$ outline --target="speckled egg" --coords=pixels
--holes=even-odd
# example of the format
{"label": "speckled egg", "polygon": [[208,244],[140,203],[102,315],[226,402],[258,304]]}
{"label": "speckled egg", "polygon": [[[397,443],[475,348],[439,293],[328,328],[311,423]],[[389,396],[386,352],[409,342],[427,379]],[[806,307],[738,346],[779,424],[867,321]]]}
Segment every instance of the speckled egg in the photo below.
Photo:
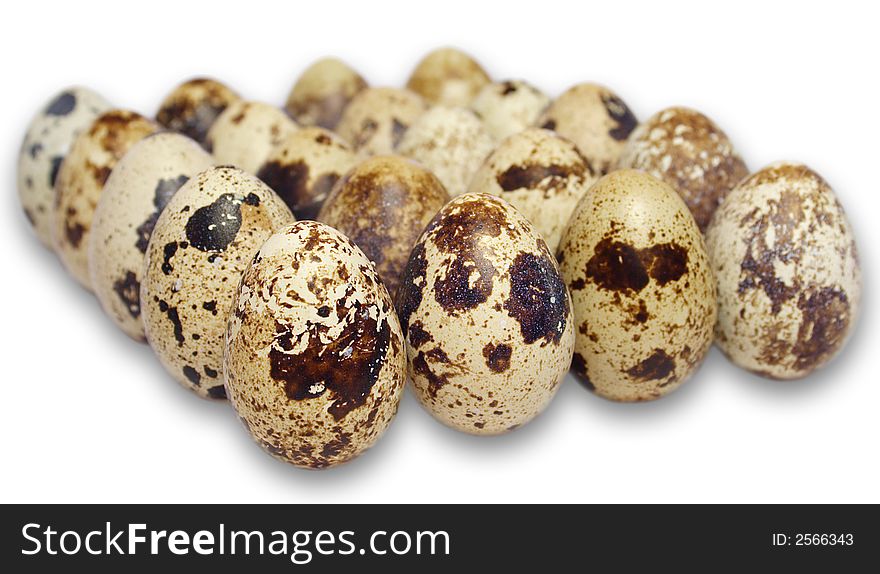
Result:
{"label": "speckled egg", "polygon": [[408,90],[392,88],[367,88],[356,95],[345,109],[336,130],[339,135],[352,144],[362,157],[373,155],[383,155],[392,154],[410,125],[427,110],[427,103],[417,94]]}
{"label": "speckled egg", "polygon": [[434,417],[450,427],[473,434],[500,434],[526,423],[542,411],[554,395],[571,362],[574,339],[570,299],[549,249],[528,221],[506,202],[488,194],[466,194],[453,199],[436,215],[414,247],[397,297],[397,308],[407,344],[409,371],[417,398]]}
{"label": "speckled egg", "polygon": [[84,87],[71,87],[59,93],[49,101],[30,122],[19,153],[17,173],[17,184],[20,202],[27,218],[39,239],[48,247],[53,248],[51,224],[55,182],[61,165],[75,139],[102,113],[110,109],[110,105],[102,96]]}
{"label": "speckled egg", "polygon": [[318,127],[302,128],[288,135],[269,155],[267,159],[257,172],[258,176],[277,193],[291,209],[298,219],[314,219],[334,185],[343,175],[357,163],[357,156],[348,144],[332,132]]}
{"label": "speckled egg", "polygon": [[281,460],[306,468],[323,468],[346,462],[373,445],[387,428],[396,412],[406,379],[406,359],[403,336],[389,296],[368,259],[348,238],[329,226],[313,221],[302,221],[279,230],[263,244],[245,273],[229,319],[225,358],[226,387],[230,401],[252,436],[266,451]]}
{"label": "speckled egg", "polygon": [[217,118],[208,132],[204,147],[213,154],[219,164],[234,165],[250,173],[255,173],[266,160],[274,148],[282,143],[287,136],[298,129],[297,125],[280,109],[264,103],[240,100],[229,105]]}
{"label": "speckled egg", "polygon": [[157,121],[166,128],[182,133],[203,144],[211,126],[220,114],[231,104],[240,99],[238,94],[217,80],[205,78],[194,78],[179,85],[164,99],[156,116]]}
{"label": "speckled egg", "polygon": [[174,194],[189,178],[211,166],[214,160],[194,140],[175,132],[161,132],[149,136],[134,145],[113,169],[106,183],[95,211],[89,236],[88,261],[92,287],[106,314],[129,336],[136,340],[145,341],[145,337],[140,305],[140,286],[142,279],[145,254],[152,231],[161,212]]}
{"label": "speckled egg", "polygon": [[498,195],[513,205],[531,222],[544,238],[551,251],[555,252],[562,232],[579,200],[596,179],[594,172],[588,161],[580,154],[574,144],[547,130],[530,128],[504,140],[487,159],[471,181],[470,191]]}
{"label": "speckled egg", "polygon": [[88,267],[88,255],[89,235],[95,210],[105,183],[115,165],[135,143],[160,129],[156,123],[134,112],[123,110],[110,110],[100,115],[91,125],[88,130],[81,133],[74,142],[59,171],[56,182],[52,218],[52,229],[56,252],[64,265],[73,277],[87,289],[92,290]]}
{"label": "speckled egg", "polygon": [[294,220],[289,210],[273,191],[255,177],[231,165],[209,168],[191,178],[176,192],[158,218],[147,248],[141,294],[141,308],[147,340],[168,372],[183,385],[204,398],[225,398],[222,373],[222,362],[226,324],[240,279],[260,245],[276,230]]}
{"label": "speckled egg", "polygon": [[348,173],[334,188],[318,216],[319,220],[337,229],[353,240],[375,266],[380,277],[390,293],[395,294],[413,245],[432,218],[451,199],[436,176],[411,160],[398,156],[376,156],[361,163]]}
{"label": "speckled egg", "polygon": [[483,87],[475,98],[470,104],[470,108],[480,117],[490,134],[497,140],[502,140],[527,128],[534,125],[541,114],[550,103],[550,98],[536,87],[524,81],[514,80],[488,84]]}
{"label": "speckled egg", "polygon": [[367,87],[367,83],[362,76],[345,63],[336,58],[329,57],[318,60],[306,69],[299,78],[289,94],[285,107],[288,112],[301,126],[317,126],[332,130],[336,128],[346,107],[354,96]]}
{"label": "speckled egg", "polygon": [[474,174],[494,148],[494,141],[476,115],[468,109],[442,106],[435,106],[419,118],[405,134],[398,148],[400,154],[416,160],[435,173],[446,188],[450,195],[455,196],[465,193]]}
{"label": "speckled egg", "polygon": [[736,365],[765,376],[778,379],[792,379],[805,376],[824,365],[841,351],[853,330],[858,314],[861,297],[861,273],[858,253],[852,230],[833,190],[822,177],[805,165],[794,163],[777,163],[752,174],[735,187],[717,210],[705,236],[718,283],[719,318],[716,328],[716,343]]}
{"label": "speckled egg", "polygon": [[421,95],[428,103],[455,106],[467,106],[485,85],[491,81],[488,75],[479,63],[466,53],[453,48],[441,48],[428,53],[416,66],[407,83],[407,88]]}
{"label": "speckled egg", "polygon": [[601,175],[614,168],[628,138],[637,125],[636,118],[624,101],[608,88],[597,84],[585,83],[573,86],[554,100],[538,120],[538,125],[543,128],[553,130],[576,144],[581,152]]}
{"label": "speckled egg", "polygon": [[572,368],[587,387],[604,398],[620,401],[641,401],[659,398],[679,387],[697,369],[711,345],[716,314],[716,293],[715,282],[701,233],[685,204],[669,185],[645,173],[632,170],[620,170],[607,175],[590,188],[577,207],[562,237],[558,250],[561,273],[571,293],[577,330]]}
{"label": "speckled egg", "polygon": [[618,161],[619,167],[642,170],[668,183],[680,194],[691,211],[701,230],[705,231],[716,208],[727,194],[748,172],[746,166],[723,131],[709,118],[697,111],[681,107],[673,107],[661,111],[640,125],[631,135]]}

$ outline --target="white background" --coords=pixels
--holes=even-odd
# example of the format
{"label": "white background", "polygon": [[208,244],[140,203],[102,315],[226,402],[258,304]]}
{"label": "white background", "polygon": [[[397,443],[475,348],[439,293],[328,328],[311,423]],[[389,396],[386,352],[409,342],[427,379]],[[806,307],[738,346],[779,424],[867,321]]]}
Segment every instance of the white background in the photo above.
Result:
{"label": "white background", "polygon": [[[795,2],[680,3],[570,2],[359,2],[345,7],[329,3],[201,2],[98,3],[81,1],[60,3],[18,2],[0,20],[4,75],[0,110],[2,175],[6,190],[0,213],[2,388],[0,499],[4,502],[411,502],[825,502],[878,502],[878,445],[880,430],[876,305],[872,295],[880,242],[878,170],[880,90],[878,12],[869,2],[836,2],[822,9]],[[496,79],[523,77],[554,95],[579,81],[599,81],[616,89],[642,119],[667,105],[684,104],[703,110],[726,130],[753,170],[780,158],[805,161],[831,181],[849,214],[861,250],[865,288],[863,315],[850,344],[832,365],[805,380],[785,383],[765,380],[736,369],[714,348],[696,376],[671,396],[650,404],[616,404],[599,399],[568,379],[547,411],[532,423],[501,438],[472,437],[445,428],[428,416],[408,394],[386,436],[369,452],[349,464],[323,472],[305,471],[273,460],[252,442],[227,404],[202,401],[168,378],[147,347],[125,338],[101,312],[96,300],[68,278],[55,258],[32,235],[15,197],[15,159],[29,118],[53,93],[70,84],[87,84],[118,104],[153,115],[163,95],[181,80],[204,74],[220,78],[249,98],[281,104],[300,71],[317,57],[333,53],[348,61],[375,85],[401,85],[424,52],[448,43],[471,51]]]}

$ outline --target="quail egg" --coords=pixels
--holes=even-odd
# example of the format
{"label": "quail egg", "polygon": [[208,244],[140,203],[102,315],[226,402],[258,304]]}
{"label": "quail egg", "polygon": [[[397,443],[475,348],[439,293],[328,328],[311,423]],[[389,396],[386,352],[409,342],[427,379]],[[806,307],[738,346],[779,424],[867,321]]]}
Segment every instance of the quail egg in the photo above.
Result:
{"label": "quail egg", "polygon": [[209,129],[218,116],[231,104],[239,99],[239,95],[217,80],[205,78],[194,78],[179,85],[164,99],[156,116],[156,120],[166,128],[183,133],[200,143],[204,143]]}
{"label": "quail egg", "polygon": [[829,361],[843,349],[855,325],[861,298],[861,275],[859,258],[854,236],[843,209],[831,187],[819,174],[803,164],[783,162],[771,165],[751,175],[733,189],[716,212],[705,236],[718,283],[719,319],[716,328],[716,343],[734,363],[748,370],[776,379],[802,378]]}
{"label": "quail egg", "polygon": [[285,106],[287,111],[301,126],[317,126],[329,129],[335,129],[346,107],[355,95],[366,88],[367,84],[363,77],[341,60],[332,57],[321,59],[311,65],[303,72],[290,92]]}
{"label": "quail egg", "polygon": [[484,86],[490,82],[490,78],[480,64],[467,54],[454,48],[441,48],[428,53],[417,65],[407,83],[407,88],[420,95],[429,103],[453,106],[467,106]]}
{"label": "quail egg", "polygon": [[110,110],[102,114],[84,131],[75,140],[58,173],[55,189],[52,228],[56,252],[69,273],[83,286],[91,290],[88,262],[89,235],[95,210],[105,183],[115,165],[133,145],[147,136],[158,131],[160,127],[152,121],[134,112],[123,110]]}
{"label": "quail egg", "polygon": [[487,193],[502,197],[520,211],[535,227],[545,239],[551,251],[555,251],[562,231],[579,200],[596,179],[595,175],[589,163],[578,151],[574,144],[547,130],[535,128],[529,128],[506,139],[492,153],[477,172],[471,182],[469,191]]}
{"label": "quail egg", "polygon": [[397,297],[397,307],[407,346],[409,372],[417,398],[436,419],[455,429],[474,434],[499,434],[525,424],[539,414],[552,398],[570,366],[574,338],[570,299],[552,254],[529,222],[504,200],[488,194],[466,194],[453,199],[436,215],[413,248]]}
{"label": "quail egg", "polygon": [[141,294],[141,308],[147,340],[166,370],[185,387],[206,398],[225,398],[222,373],[222,361],[227,318],[242,275],[259,247],[277,229],[294,221],[290,211],[274,192],[254,176],[230,165],[210,168],[192,177],[174,194],[157,220],[147,248]]}
{"label": "quail egg", "polygon": [[466,192],[471,179],[476,171],[494,148],[494,141],[476,115],[468,109],[442,106],[435,106],[419,118],[404,135],[398,148],[398,153],[416,160],[435,173],[452,197]]}
{"label": "quail egg", "polygon": [[216,119],[208,132],[204,147],[213,154],[219,164],[227,164],[234,165],[250,173],[256,173],[272,151],[277,146],[291,133],[297,130],[297,126],[282,110],[260,102],[239,100],[229,105]]}
{"label": "quail egg", "polygon": [[366,160],[355,167],[337,184],[324,204],[317,219],[339,230],[352,240],[374,264],[380,277],[390,293],[395,294],[412,247],[430,220],[451,199],[436,176],[411,160],[397,156],[377,156]]}
{"label": "quail egg", "polygon": [[632,170],[619,170],[606,175],[590,188],[579,203],[562,236],[558,251],[562,275],[571,293],[577,330],[572,366],[586,386],[602,397],[619,401],[641,401],[659,398],[679,387],[700,365],[711,344],[716,314],[716,286],[701,233],[685,204],[669,185],[645,173]]}
{"label": "quail egg", "polygon": [[51,216],[54,199],[54,186],[61,164],[77,136],[88,127],[102,113],[110,109],[110,105],[102,96],[84,87],[71,87],[55,95],[31,121],[21,147],[18,161],[17,180],[19,197],[25,214],[38,238],[48,247],[52,248]]}
{"label": "quail egg", "polygon": [[214,160],[193,140],[175,132],[161,132],[146,137],[131,148],[113,169],[105,185],[93,217],[89,240],[88,263],[92,287],[105,312],[126,334],[136,340],[145,341],[140,305],[140,286],[142,279],[145,254],[150,237],[159,215],[176,191],[194,175],[210,167]]}
{"label": "quail egg", "polygon": [[428,108],[425,101],[413,91],[391,88],[367,88],[355,95],[345,110],[336,129],[337,133],[347,141],[363,156],[392,154],[410,125]]}
{"label": "quail egg", "polygon": [[550,98],[536,87],[524,81],[514,80],[485,85],[470,104],[470,108],[480,117],[489,133],[497,140],[502,140],[535,124],[540,115],[550,103]]}

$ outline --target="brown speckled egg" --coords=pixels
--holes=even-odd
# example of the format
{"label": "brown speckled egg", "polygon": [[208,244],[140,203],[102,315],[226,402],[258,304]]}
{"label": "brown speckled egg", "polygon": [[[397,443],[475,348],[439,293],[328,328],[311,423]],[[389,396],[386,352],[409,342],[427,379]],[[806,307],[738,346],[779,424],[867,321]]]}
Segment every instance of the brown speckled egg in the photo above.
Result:
{"label": "brown speckled egg", "polygon": [[175,132],[161,132],[147,137],[133,146],[113,169],[105,185],[93,217],[89,241],[88,261],[92,287],[105,312],[126,334],[136,340],[145,341],[140,305],[140,286],[142,279],[145,254],[152,231],[161,212],[174,194],[189,178],[211,166],[214,160],[193,140]]}
{"label": "brown speckled egg", "polygon": [[711,345],[716,314],[715,282],[701,233],[685,204],[669,185],[649,175],[633,170],[621,170],[608,174],[591,187],[578,205],[562,237],[558,250],[561,273],[571,293],[577,329],[576,342],[572,366],[586,386],[602,397],[619,401],[639,401],[656,399],[676,389],[697,369]]}
{"label": "brown speckled egg", "polygon": [[348,173],[334,188],[324,205],[317,219],[337,229],[353,240],[375,266],[380,277],[390,293],[395,294],[413,245],[430,220],[451,199],[436,176],[411,160],[398,156],[376,156],[361,163]]}
{"label": "brown speckled egg", "polygon": [[39,239],[48,247],[53,248],[51,225],[55,183],[61,164],[78,135],[89,127],[94,120],[111,106],[102,96],[84,87],[71,87],[55,95],[31,121],[20,149],[17,172],[18,193],[25,214]]}
{"label": "brown speckled egg", "polygon": [[859,258],[852,230],[833,190],[821,176],[806,166],[795,163],[777,163],[752,174],[735,187],[719,207],[706,233],[706,240],[718,282],[719,318],[716,328],[716,343],[734,363],[746,369],[772,378],[789,379],[803,377],[830,361],[844,346],[856,323],[861,297],[861,275]]}
{"label": "brown speckled egg", "polygon": [[406,359],[403,336],[389,296],[368,259],[348,238],[329,226],[313,221],[302,221],[279,230],[264,243],[245,272],[235,303],[229,317],[225,358],[226,388],[230,401],[252,436],[266,451],[281,460],[306,468],[323,468],[346,462],[373,445],[387,428],[396,412],[406,379]]}
{"label": "brown speckled egg", "polygon": [[427,104],[419,95],[409,90],[382,87],[364,89],[354,97],[346,108],[336,129],[337,133],[351,144],[363,156],[392,154],[410,125],[427,110]]}
{"label": "brown speckled egg", "polygon": [[348,144],[329,130],[317,127],[301,129],[289,134],[269,155],[257,172],[258,177],[273,189],[287,204],[298,219],[314,219],[334,185],[343,175],[357,163],[357,157]]}
{"label": "brown speckled egg", "polygon": [[336,129],[344,110],[354,96],[368,86],[362,76],[345,63],[336,58],[329,57],[318,60],[306,69],[299,78],[289,94],[285,107],[288,112],[301,126],[317,126],[329,129]]}
{"label": "brown speckled egg", "polygon": [[561,233],[579,200],[596,179],[590,164],[578,151],[574,144],[547,130],[531,128],[512,136],[501,143],[477,172],[471,182],[469,191],[498,195],[516,207],[536,228],[543,236],[551,251],[555,252]]}
{"label": "brown speckled egg", "polygon": [[453,428],[473,434],[499,434],[531,421],[549,403],[570,365],[574,340],[570,300],[554,259],[546,245],[528,221],[506,202],[488,194],[466,194],[453,199],[436,215],[414,247],[397,297],[397,307],[407,344],[409,371],[416,396],[434,417]]}
{"label": "brown speckled egg", "polygon": [[182,133],[203,144],[211,126],[218,116],[231,104],[240,99],[238,94],[217,80],[205,78],[195,78],[181,84],[169,93],[161,104],[155,119],[166,128]]}
{"label": "brown speckled egg", "polygon": [[485,85],[490,82],[490,78],[481,65],[468,54],[453,48],[440,48],[429,53],[417,64],[407,83],[407,88],[421,95],[428,103],[455,106],[467,106]]}
{"label": "brown speckled egg", "polygon": [[672,107],[659,112],[643,123],[632,133],[618,161],[619,167],[642,170],[668,183],[680,194],[691,211],[701,230],[705,231],[716,208],[727,194],[748,172],[745,164],[721,129],[706,116],[694,110],[681,107]]}
{"label": "brown speckled egg", "polygon": [[470,103],[470,107],[482,120],[490,134],[497,140],[502,140],[529,127],[534,125],[541,114],[550,103],[550,98],[537,88],[526,82],[517,80],[488,84],[483,87],[474,100]]}
{"label": "brown speckled egg", "polygon": [[282,143],[287,136],[298,129],[297,125],[280,109],[264,103],[240,100],[229,105],[217,118],[208,132],[204,147],[213,154],[218,164],[233,165],[254,174],[262,165],[275,147]]}
{"label": "brown speckled egg", "polygon": [[231,166],[209,168],[191,178],[176,192],[158,218],[147,248],[141,294],[141,308],[147,340],[168,372],[183,385],[204,398],[225,398],[222,373],[222,362],[226,322],[240,279],[260,245],[277,229],[294,221],[290,211],[274,192],[254,176]]}
{"label": "brown speckled egg", "polygon": [[56,253],[72,276],[87,289],[92,290],[88,267],[88,239],[94,212],[106,181],[115,165],[133,145],[147,136],[159,130],[158,125],[137,113],[124,110],[111,110],[100,115],[89,128],[78,136],[61,166],[56,181],[52,224]]}
{"label": "brown speckled egg", "polygon": [[624,101],[616,94],[604,86],[588,83],[573,86],[555,99],[538,120],[538,126],[555,131],[576,144],[581,152],[600,174],[605,174],[615,167],[627,139],[638,123],[636,118]]}
{"label": "brown speckled egg", "polygon": [[494,148],[494,141],[476,115],[468,109],[442,106],[435,106],[419,118],[405,134],[398,148],[400,154],[416,160],[436,174],[452,197],[466,192],[473,175]]}

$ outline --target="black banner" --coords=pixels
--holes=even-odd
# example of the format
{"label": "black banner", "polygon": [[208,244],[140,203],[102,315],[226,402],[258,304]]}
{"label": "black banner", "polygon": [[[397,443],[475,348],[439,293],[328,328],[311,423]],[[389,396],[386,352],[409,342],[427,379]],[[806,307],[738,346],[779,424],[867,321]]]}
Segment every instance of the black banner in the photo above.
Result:
{"label": "black banner", "polygon": [[876,567],[880,537],[876,506],[800,505],[582,505],[560,506],[526,505],[401,505],[397,506],[307,505],[16,505],[3,507],[2,564],[6,572],[54,571],[71,566],[84,566],[91,572],[117,572],[119,568],[143,564],[179,571],[190,567],[235,568],[259,565],[260,572],[302,570],[316,572],[368,567],[370,572],[459,567],[472,571],[481,564],[494,571],[523,571],[558,566],[584,571],[613,564],[618,572],[642,568],[712,571],[718,567],[787,567],[832,568],[837,572]]}

